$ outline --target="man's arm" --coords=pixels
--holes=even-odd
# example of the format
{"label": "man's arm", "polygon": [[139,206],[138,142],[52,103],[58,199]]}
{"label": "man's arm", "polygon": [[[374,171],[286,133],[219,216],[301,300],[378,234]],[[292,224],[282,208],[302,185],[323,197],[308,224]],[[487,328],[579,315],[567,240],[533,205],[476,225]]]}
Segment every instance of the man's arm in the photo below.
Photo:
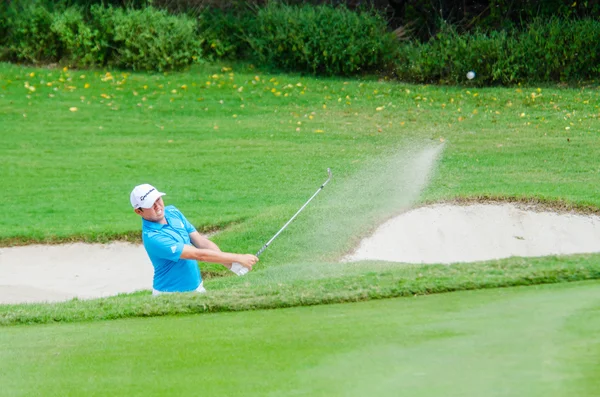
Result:
{"label": "man's arm", "polygon": [[249,254],[239,254],[223,252],[211,249],[193,247],[185,244],[183,250],[180,256],[181,259],[192,259],[204,262],[218,263],[231,266],[232,263],[236,262],[249,269],[252,269],[252,266],[258,262],[258,258],[256,256]]}
{"label": "man's arm", "polygon": [[197,248],[204,249],[208,249],[216,251],[221,251],[219,247],[216,244],[200,234],[199,232],[195,231],[189,234],[192,244]]}
{"label": "man's arm", "polygon": [[[189,234],[192,244],[197,248],[204,249],[208,249],[216,251],[221,252],[220,248],[213,242],[196,231]],[[232,263],[225,263],[222,265],[231,270]]]}

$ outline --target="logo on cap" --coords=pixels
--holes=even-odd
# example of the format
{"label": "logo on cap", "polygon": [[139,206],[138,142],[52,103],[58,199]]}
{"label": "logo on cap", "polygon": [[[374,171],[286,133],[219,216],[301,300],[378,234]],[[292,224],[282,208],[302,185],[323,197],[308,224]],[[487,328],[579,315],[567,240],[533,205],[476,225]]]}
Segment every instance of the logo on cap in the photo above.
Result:
{"label": "logo on cap", "polygon": [[153,191],[157,189],[153,188],[150,190],[144,195],[140,197],[140,201],[144,201],[147,196]]}

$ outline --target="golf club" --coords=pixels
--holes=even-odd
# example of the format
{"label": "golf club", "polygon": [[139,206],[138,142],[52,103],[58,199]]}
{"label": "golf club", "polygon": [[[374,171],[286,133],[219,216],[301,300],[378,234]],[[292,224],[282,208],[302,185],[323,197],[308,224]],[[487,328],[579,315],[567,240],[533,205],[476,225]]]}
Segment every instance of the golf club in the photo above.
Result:
{"label": "golf club", "polygon": [[[319,188],[308,200],[283,226],[268,242],[264,244],[262,248],[257,252],[256,257],[260,256],[279,235],[298,215],[314,198],[327,184],[331,180],[332,174],[330,168],[327,168],[328,178]],[[235,273],[240,276],[245,274],[250,270],[238,263],[233,263],[231,269]]]}

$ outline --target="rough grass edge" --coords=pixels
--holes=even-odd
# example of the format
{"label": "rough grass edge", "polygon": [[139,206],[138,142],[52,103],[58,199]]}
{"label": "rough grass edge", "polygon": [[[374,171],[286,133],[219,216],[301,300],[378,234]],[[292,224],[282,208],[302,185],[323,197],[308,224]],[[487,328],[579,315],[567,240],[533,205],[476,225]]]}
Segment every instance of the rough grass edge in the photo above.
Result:
{"label": "rough grass edge", "polygon": [[[75,243],[106,244],[114,242],[125,242],[138,244],[142,243],[141,229],[136,231],[120,232],[111,233],[105,232],[96,232],[63,236],[48,236],[44,237],[18,236],[6,238],[0,238],[0,248],[31,245],[35,244],[46,245],[55,245]],[[211,236],[243,222],[244,218],[239,220],[231,221],[215,224],[195,226],[197,230],[204,235]]]}
{"label": "rough grass edge", "polygon": [[546,199],[537,197],[521,196],[515,196],[478,195],[474,196],[458,196],[441,200],[426,200],[421,202],[418,207],[447,204],[452,205],[464,205],[485,204],[496,205],[511,204],[525,210],[540,212],[552,212],[560,214],[573,213],[584,215],[600,215],[600,208],[592,204],[572,202],[565,200],[558,200],[554,198],[550,198]]}
{"label": "rough grass edge", "polygon": [[520,258],[473,264],[441,265],[427,265],[403,268],[399,265],[391,270],[367,271],[363,274],[306,281],[299,280],[285,284],[251,287],[251,281],[234,282],[228,288],[210,291],[207,295],[187,294],[176,294],[167,296],[153,297],[148,293],[139,293],[94,300],[73,300],[57,304],[0,305],[0,326],[82,322],[145,317],[190,315],[194,314],[272,309],[354,302],[471,290],[549,284],[600,279],[600,262],[592,255],[576,255],[564,257]]}

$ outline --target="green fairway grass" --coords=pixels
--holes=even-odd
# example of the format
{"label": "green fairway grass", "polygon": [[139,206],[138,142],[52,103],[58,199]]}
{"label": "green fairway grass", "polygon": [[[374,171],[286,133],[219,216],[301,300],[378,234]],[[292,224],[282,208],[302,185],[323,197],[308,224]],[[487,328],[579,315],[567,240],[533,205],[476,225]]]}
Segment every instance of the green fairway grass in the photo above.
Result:
{"label": "green fairway grass", "polygon": [[60,395],[65,396],[178,396],[183,395],[306,396],[529,396],[533,397],[596,396],[600,386],[597,374],[600,370],[600,282],[587,282],[452,293],[349,304],[196,316],[119,320],[110,322],[6,327],[0,333],[0,375],[2,396]]}
{"label": "green fairway grass", "polygon": [[509,88],[441,87],[377,79],[329,79],[263,72],[247,64],[203,64],[181,73],[148,74],[119,71],[27,67],[0,63],[0,168],[5,216],[0,219],[0,247],[35,243],[140,241],[140,219],[132,210],[127,197],[135,184],[150,183],[166,193],[165,203],[177,206],[200,231],[209,233],[224,251],[256,253],[324,182],[330,166],[334,179],[263,254],[251,274],[235,278],[220,265],[200,264],[208,293],[152,297],[149,290],[100,299],[0,306],[0,396],[146,396],[215,395],[232,396],[597,396],[600,365],[600,254],[505,259],[476,263],[446,265],[414,265],[372,261],[342,264],[339,260],[383,221],[410,208],[432,202],[515,201],[537,204],[538,208],[600,214],[600,92],[597,87],[520,86]]}
{"label": "green fairway grass", "polygon": [[[180,73],[149,74],[118,71],[47,69],[0,64],[0,115],[2,130],[0,173],[5,190],[4,205],[7,215],[0,220],[0,246],[71,241],[105,242],[115,239],[140,240],[140,220],[128,203],[131,187],[148,181],[167,193],[165,204],[175,204],[201,232],[219,232],[212,238],[226,251],[255,253],[319,187],[331,166],[334,179],[264,254],[248,279],[207,280],[207,288],[214,291],[207,304],[193,296],[151,301],[145,292],[104,300],[0,307],[3,324],[52,322],[274,307],[348,301],[475,288],[582,280],[598,277],[598,255],[528,259],[514,258],[488,264],[407,269],[382,263],[339,266],[334,264],[382,221],[417,204],[450,200],[512,200],[541,203],[551,208],[599,213],[600,203],[600,95],[597,87],[561,88],[555,86],[494,88],[420,86],[375,79],[328,79],[282,74],[266,74],[247,65],[202,65]],[[205,274],[230,275],[221,266],[200,264]],[[327,269],[317,283],[304,282],[315,271],[307,269]],[[419,281],[407,288],[406,278]]]}
{"label": "green fairway grass", "polygon": [[253,272],[243,277],[226,277],[204,281],[209,291],[206,295],[190,294],[177,294],[154,297],[147,291],[96,300],[74,300],[62,303],[44,304],[0,305],[0,325],[6,325],[107,320],[130,317],[145,317],[263,309],[348,302],[439,293],[454,291],[567,282],[600,278],[600,263],[595,255],[574,255],[569,257],[513,258],[482,263],[446,265],[408,265],[380,262],[334,263],[300,263],[272,267],[266,270]]}
{"label": "green fairway grass", "polygon": [[[186,73],[149,75],[119,72],[34,69],[0,63],[0,111],[3,133],[0,173],[7,188],[6,209],[12,215],[0,221],[0,241],[3,245],[21,242],[71,240],[105,241],[111,238],[136,236],[140,220],[132,214],[127,198],[134,184],[151,182],[167,193],[167,203],[175,204],[203,231],[239,223],[240,227],[217,238],[230,248],[255,250],[291,215],[324,180],[326,167],[331,167],[336,178],[330,189],[351,178],[374,159],[392,155],[401,148],[447,143],[437,171],[422,200],[435,200],[469,196],[536,198],[598,208],[600,201],[599,130],[600,96],[597,89],[517,88],[456,88],[407,85],[403,83],[330,79],[265,74],[242,67],[240,71],[212,66],[199,67]],[[293,250],[293,244],[279,244],[282,252]]]}

